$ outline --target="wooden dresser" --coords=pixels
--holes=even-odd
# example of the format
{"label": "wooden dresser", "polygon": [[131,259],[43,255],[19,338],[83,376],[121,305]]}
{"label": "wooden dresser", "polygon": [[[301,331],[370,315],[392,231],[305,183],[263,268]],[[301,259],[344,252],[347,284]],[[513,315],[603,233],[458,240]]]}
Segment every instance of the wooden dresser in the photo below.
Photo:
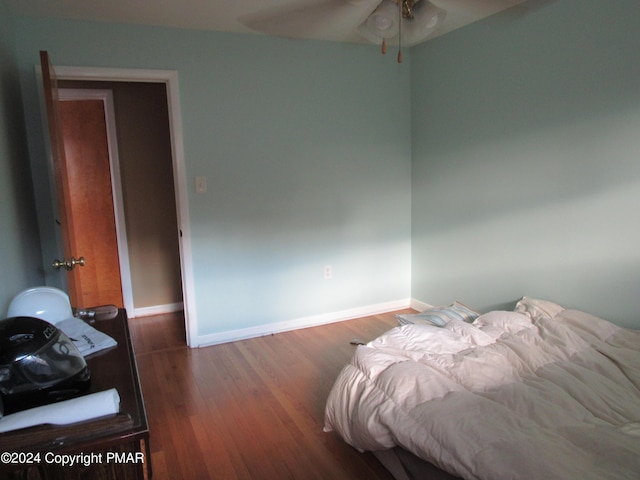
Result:
{"label": "wooden dresser", "polygon": [[[117,340],[117,346],[90,356],[86,358],[91,374],[91,386],[88,393],[116,388],[120,396],[120,413],[97,419],[64,426],[42,425],[0,434],[0,478],[14,479],[134,479],[151,478],[151,462],[149,446],[149,433],[144,403],[125,310],[120,310],[115,319],[96,321],[92,326]],[[73,466],[62,464],[74,462]]]}

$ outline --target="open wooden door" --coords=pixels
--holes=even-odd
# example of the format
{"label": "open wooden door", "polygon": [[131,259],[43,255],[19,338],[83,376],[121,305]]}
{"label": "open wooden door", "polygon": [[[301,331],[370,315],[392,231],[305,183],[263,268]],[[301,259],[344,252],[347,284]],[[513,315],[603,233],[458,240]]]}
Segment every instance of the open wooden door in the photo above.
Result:
{"label": "open wooden door", "polygon": [[123,303],[113,202],[104,112],[101,102],[69,104],[63,107],[59,100],[56,77],[47,52],[40,52],[44,92],[57,197],[64,258],[53,260],[53,267],[66,270],[71,304],[75,307],[82,308],[112,303],[122,309]]}

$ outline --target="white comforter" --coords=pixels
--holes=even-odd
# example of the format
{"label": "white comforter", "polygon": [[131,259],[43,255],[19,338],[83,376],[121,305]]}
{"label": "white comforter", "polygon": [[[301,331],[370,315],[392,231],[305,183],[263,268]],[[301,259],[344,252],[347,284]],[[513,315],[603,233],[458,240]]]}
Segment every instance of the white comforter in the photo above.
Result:
{"label": "white comforter", "polygon": [[396,327],[365,346],[358,347],[351,361],[340,374],[328,398],[325,416],[325,431],[335,430],[350,444],[359,450],[380,450],[401,446],[444,470],[466,479],[543,479],[640,479],[640,331],[623,329],[583,312],[561,309],[557,315],[532,315],[526,312],[492,312],[481,316],[472,324],[454,321],[442,328],[419,325]]}

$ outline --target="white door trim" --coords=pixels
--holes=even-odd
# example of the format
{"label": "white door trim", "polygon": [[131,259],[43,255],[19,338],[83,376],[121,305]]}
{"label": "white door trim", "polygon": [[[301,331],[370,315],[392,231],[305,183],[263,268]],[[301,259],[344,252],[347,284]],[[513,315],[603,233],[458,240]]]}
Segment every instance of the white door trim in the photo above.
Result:
{"label": "white door trim", "polygon": [[107,139],[112,189],[113,202],[121,279],[121,283],[124,307],[129,312],[134,312],[134,305],[127,236],[119,157],[118,152],[113,94],[112,90],[94,89],[76,89],[58,88],[59,101],[82,100],[102,100],[104,107]]}
{"label": "white door trim", "polygon": [[165,70],[129,69],[61,66],[54,65],[56,75],[59,80],[77,80],[145,82],[150,83],[164,83],[166,87],[172,152],[174,180],[176,196],[176,210],[178,221],[183,297],[186,337],[188,346],[197,345],[198,329],[194,294],[195,290],[194,285],[193,266],[188,206],[188,195],[185,164],[178,77],[177,71]]}

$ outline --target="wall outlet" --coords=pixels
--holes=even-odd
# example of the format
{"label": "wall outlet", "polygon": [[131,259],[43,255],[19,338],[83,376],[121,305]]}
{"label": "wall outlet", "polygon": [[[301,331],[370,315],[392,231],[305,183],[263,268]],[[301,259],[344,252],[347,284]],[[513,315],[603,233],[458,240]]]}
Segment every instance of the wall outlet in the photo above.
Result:
{"label": "wall outlet", "polygon": [[325,265],[323,271],[323,276],[325,280],[328,280],[332,278],[332,266],[330,265]]}

